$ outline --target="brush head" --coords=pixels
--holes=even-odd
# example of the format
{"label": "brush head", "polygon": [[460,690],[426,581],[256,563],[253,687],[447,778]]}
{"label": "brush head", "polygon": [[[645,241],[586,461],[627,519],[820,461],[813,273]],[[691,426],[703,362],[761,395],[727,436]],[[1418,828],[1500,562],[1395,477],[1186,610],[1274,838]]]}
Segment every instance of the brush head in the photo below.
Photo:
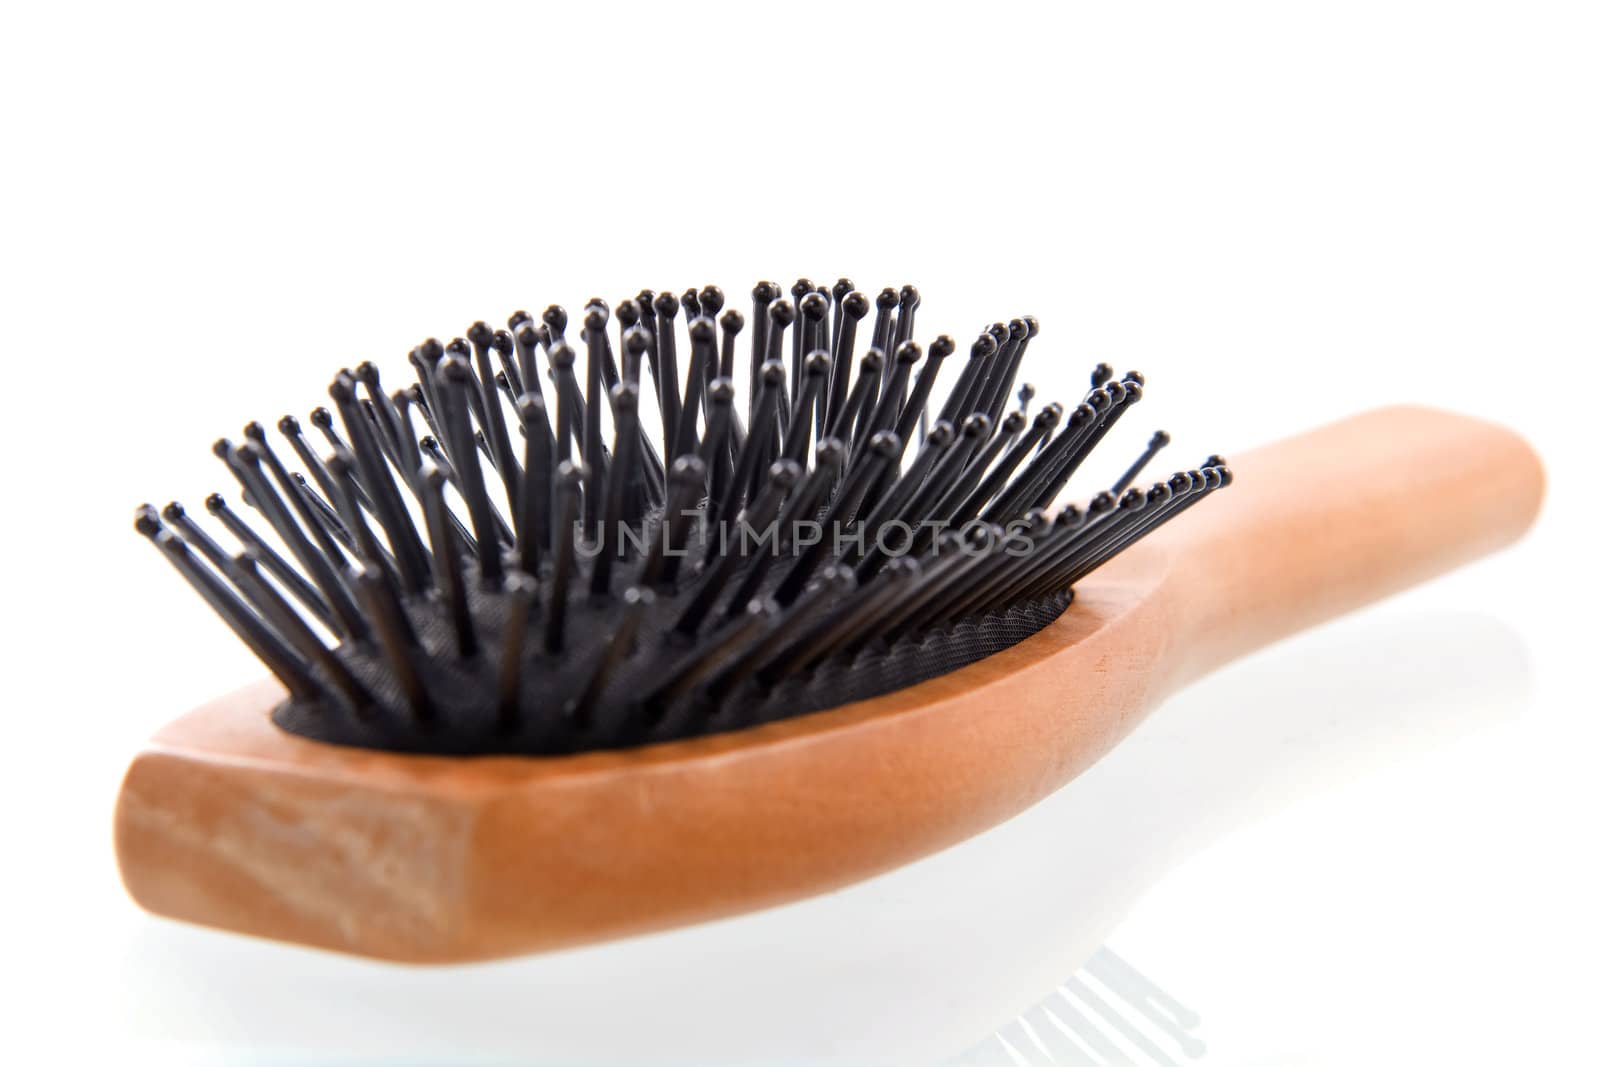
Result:
{"label": "brush head", "polygon": [[[259,519],[252,525],[215,493],[205,505],[238,544],[226,549],[178,505],[139,508],[135,524],[290,691],[273,718],[286,731],[329,742],[405,752],[554,754],[634,745],[745,727],[880,695],[962,667],[1032,635],[1069,607],[1073,582],[1232,479],[1220,456],[1142,490],[1130,485],[1168,438],[1158,432],[1121,480],[1083,506],[1047,511],[1092,450],[1143,394],[1144,377],[1095,367],[1086,397],[1068,413],[1053,402],[1027,418],[1034,391],[1018,374],[1038,323],[1029,316],[984,328],[934,405],[940,368],[958,348],[948,335],[922,346],[913,338],[919,291],[884,288],[873,302],[844,278],[830,288],[801,279],[788,292],[766,280],[753,287],[749,324],[714,285],[677,294],[647,289],[615,306],[591,298],[570,342],[564,308],[511,315],[504,331],[479,321],[453,341],[424,340],[408,357],[418,381],[390,394],[372,362],[339,372],[309,422],[324,447],[315,447],[293,415],[276,424],[301,469],[291,470],[257,422],[213,447]],[[749,366],[742,406],[734,365]]]}

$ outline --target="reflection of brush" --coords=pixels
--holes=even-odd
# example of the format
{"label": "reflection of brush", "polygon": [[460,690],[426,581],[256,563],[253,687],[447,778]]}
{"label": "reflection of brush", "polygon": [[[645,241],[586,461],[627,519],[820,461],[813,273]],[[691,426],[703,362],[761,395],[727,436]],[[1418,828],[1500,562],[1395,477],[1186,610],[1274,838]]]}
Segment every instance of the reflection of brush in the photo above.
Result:
{"label": "reflection of brush", "polygon": [[1193,1032],[1200,1021],[1195,1014],[1105,946],[1100,947],[1080,971],[1018,1017],[956,1059],[948,1061],[947,1067],[1027,1067],[1031,1064],[1073,1065],[1113,1064],[1177,1067],[1176,1055],[1191,1061],[1203,1055],[1206,1047]]}
{"label": "reflection of brush", "polygon": [[[333,654],[254,567],[218,552],[213,572],[149,512],[139,523],[285,677],[293,698],[267,721],[283,690],[256,686],[170,726],[131,769],[118,810],[119,852],[129,889],[153,910],[218,925],[392,958],[437,961],[502,955],[705,917],[839,884],[927,852],[1012,814],[1088,765],[1165,691],[1227,657],[1504,543],[1528,523],[1540,495],[1538,464],[1515,437],[1474,421],[1416,410],[1379,413],[1246,457],[1231,507],[1203,508],[1077,585],[1079,606],[1057,620],[1067,589],[1158,523],[1231,479],[1220,463],[1047,522],[1038,512],[1141,388],[1098,376],[1089,401],[1064,420],[1048,408],[1025,435],[1020,418],[999,418],[1033,327],[1022,320],[981,340],[921,450],[900,461],[949,343],[936,341],[912,386],[914,290],[880,299],[875,340],[901,343],[883,385],[870,352],[854,385],[839,385],[863,302],[805,293],[795,352],[824,355],[764,368],[748,429],[734,417],[726,380],[738,319],[691,324],[688,389],[679,397],[669,297],[622,307],[625,360],[613,391],[613,450],[600,445],[600,384],[612,377],[599,305],[586,318],[590,378],[585,402],[555,309],[541,334],[522,318],[505,339],[481,328],[451,356],[426,345],[415,354],[424,378],[415,392],[385,399],[369,366],[333,387],[348,432],[329,464],[295,448],[332,505],[280,467],[260,434],[220,452],[310,575],[306,609],[348,639]],[[791,519],[966,518],[988,521],[954,540],[912,532],[920,564],[868,546],[802,539]],[[676,516],[709,494],[706,513],[780,520],[780,555],[741,559],[692,538]],[[558,400],[553,428],[530,393],[518,408],[526,443],[519,469],[489,376],[497,352],[511,393],[537,384],[536,349],[546,352]],[[662,397],[664,470],[651,466],[630,391],[648,356]],[[580,567],[575,529],[615,528],[614,519],[650,532],[632,557],[623,539]],[[756,347],[776,356],[793,314],[758,286]],[[405,427],[412,408],[435,420],[446,445],[412,444]],[[478,452],[501,470],[511,520],[496,517]],[[400,486],[418,491],[430,536],[423,545]],[[464,755],[594,749],[654,740],[654,745],[548,757]],[[485,665],[504,647],[524,649],[515,672]],[[443,506],[445,483],[462,490],[467,523]],[[763,483],[750,450],[785,457]],[[295,580],[258,548],[261,566],[294,593]],[[724,621],[683,654],[681,642],[718,615]],[[597,462],[556,467],[574,448]],[[517,542],[510,566],[491,546]]]}

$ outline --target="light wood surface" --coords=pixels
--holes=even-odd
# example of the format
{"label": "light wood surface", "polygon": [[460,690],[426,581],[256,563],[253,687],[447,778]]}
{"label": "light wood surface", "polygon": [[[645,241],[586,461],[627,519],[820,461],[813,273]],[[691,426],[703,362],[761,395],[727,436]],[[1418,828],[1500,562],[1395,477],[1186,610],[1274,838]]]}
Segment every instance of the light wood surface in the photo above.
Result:
{"label": "light wood surface", "polygon": [[338,748],[282,733],[267,718],[283,692],[262,682],[203,706],[164,728],[130,766],[116,809],[116,844],[124,882],[136,901],[154,913],[252,934],[400,961],[451,962],[515,955],[702,920],[835,888],[948,846],[1015,814],[1075,777],[1113,746],[1167,693],[1236,656],[1511,543],[1534,520],[1544,488],[1539,460],[1518,436],[1488,423],[1422,408],[1372,412],[1229,460],[1236,482],[1080,584],[1077,601],[1062,618],[1029,640],[961,670],[889,695],[755,729],[627,751],[564,757],[424,757]]}

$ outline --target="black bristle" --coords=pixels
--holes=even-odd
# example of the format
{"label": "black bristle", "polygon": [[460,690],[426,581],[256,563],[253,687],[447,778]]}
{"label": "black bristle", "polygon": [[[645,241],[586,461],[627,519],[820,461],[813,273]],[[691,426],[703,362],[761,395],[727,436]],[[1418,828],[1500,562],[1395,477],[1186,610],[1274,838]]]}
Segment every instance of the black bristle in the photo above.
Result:
{"label": "black bristle", "polygon": [[[577,331],[560,305],[511,315],[502,331],[479,321],[447,345],[429,338],[407,353],[416,382],[387,392],[374,363],[339,372],[310,421],[332,455],[319,454],[292,415],[276,423],[301,470],[289,470],[255,422],[239,447],[220,441],[214,448],[265,523],[260,534],[213,494],[205,508],[243,548],[226,549],[178,505],[140,509],[135,524],[290,691],[274,718],[286,730],[324,741],[389,750],[446,753],[557,753],[620,747],[753,725],[874,696],[952,670],[1038,631],[1069,606],[1074,582],[1233,480],[1221,456],[1142,489],[1134,485],[1169,438],[1158,431],[1115,484],[1083,505],[1050,510],[1096,446],[1143,396],[1144,376],[1096,366],[1081,404],[1029,409],[1036,392],[1019,377],[1039,323],[1029,315],[985,327],[953,381],[939,370],[957,346],[943,334],[924,347],[913,338],[922,296],[914,286],[884,289],[871,301],[847,277],[825,287],[800,278],[787,292],[767,281],[753,287],[748,320],[715,285],[587,302]],[[641,389],[654,392],[662,425],[641,420]],[[875,307],[869,342],[857,333]],[[689,348],[680,361],[679,317]]]}
{"label": "black bristle", "polygon": [[[870,306],[864,295],[852,289],[841,293],[835,287],[835,322],[832,348],[833,358],[831,381],[822,424],[833,433],[834,415],[842,409],[849,391],[858,322],[868,313]],[[849,279],[841,279],[841,286]]]}
{"label": "black bristle", "polygon": [[778,460],[767,472],[760,491],[749,508],[740,514],[737,527],[730,521],[717,523],[709,532],[703,580],[675,624],[676,631],[684,635],[692,635],[697,631],[725,586],[734,575],[747,567],[754,552],[747,549],[746,540],[768,529],[774,523],[786,498],[802,476],[799,464],[790,460]]}
{"label": "black bristle", "polygon": [[641,703],[645,721],[659,723],[669,708],[682,705],[684,698],[717,674],[758,639],[776,613],[776,607],[769,600],[758,600],[750,603],[739,619],[718,631],[715,640],[703,641],[682,653],[663,682],[659,680],[647,690]]}
{"label": "black bristle", "polygon": [[[913,341],[906,341],[897,346],[889,363],[889,369],[876,404],[871,413],[865,434],[869,438],[877,432],[895,430],[906,395],[912,367],[922,359],[922,348]],[[903,442],[907,439],[897,434]]]}
{"label": "black bristle", "polygon": [[854,283],[847,277],[840,277],[831,288],[831,303],[833,310],[833,316],[831,330],[830,351],[837,351],[842,325],[843,310],[840,303],[851,293],[856,291]]}
{"label": "black bristle", "polygon": [[802,358],[816,351],[831,352],[831,336],[825,323],[832,304],[825,290],[813,290],[800,299],[797,305],[800,316],[799,351]]}
{"label": "black bristle", "polygon": [[876,309],[871,347],[883,352],[892,351],[892,334],[894,327],[894,311],[899,299],[897,292],[891,287],[886,287],[880,291],[874,302]]}
{"label": "black bristle", "polygon": [[737,338],[745,324],[744,317],[735,309],[730,308],[722,314],[719,320],[722,332],[722,343],[718,376],[733,380]]}
{"label": "black bristle", "polygon": [[779,602],[774,622],[764,628],[758,640],[752,642],[732,658],[711,686],[711,692],[725,694],[754,678],[763,691],[782,674],[781,663],[790,654],[792,645],[805,634],[809,625],[847,594],[854,584],[853,576],[844,568],[831,568],[807,587],[805,595],[786,608]]}
{"label": "black bristle", "polygon": [[894,343],[897,348],[911,340],[914,333],[914,313],[920,305],[920,294],[916,287],[908,284],[902,287],[899,293],[899,306],[896,318],[896,329]]}
{"label": "black bristle", "polygon": [[523,486],[519,496],[519,506],[516,524],[516,547],[519,565],[525,573],[537,575],[540,556],[550,545],[549,509],[552,461],[552,439],[542,397],[526,392],[518,399],[517,408],[519,418],[525,426],[523,472]]}
{"label": "black bristle", "polygon": [[[610,594],[610,576],[613,564],[622,558],[626,546],[621,535],[631,509],[629,495],[636,491],[624,474],[635,464],[638,447],[638,387],[630,382],[621,382],[612,389],[612,407],[616,420],[614,455],[616,476],[607,483],[602,523],[593,539],[598,547],[591,570],[591,595],[602,599]],[[537,568],[524,568],[535,574]]]}
{"label": "black bristle", "polygon": [[263,539],[240,517],[230,509],[220,493],[212,493],[205,501],[207,511],[219,520],[242,545],[253,551],[272,576],[283,585],[311,615],[331,630],[337,627],[332,611],[326,600],[308,580]]}
{"label": "black bristle", "polygon": [[685,379],[685,393],[679,416],[676,443],[671,453],[674,458],[686,455],[698,448],[697,423],[707,386],[707,370],[715,364],[715,324],[710,318],[700,317],[690,321],[688,331],[691,349],[691,356]]}
{"label": "black bristle", "polygon": [[582,691],[568,711],[568,720],[577,729],[586,731],[592,723],[596,706],[616,675],[619,663],[632,651],[643,616],[655,605],[655,594],[646,588],[630,587],[624,594],[621,621],[613,633]]}
{"label": "black bristle", "polygon": [[784,457],[803,462],[810,450],[812,425],[815,415],[815,405],[825,385],[831,361],[826,352],[814,351],[806,357],[799,390],[795,398],[784,434]]}
{"label": "black bristle", "polygon": [[985,415],[976,412],[963,420],[947,450],[940,458],[921,486],[917,488],[901,513],[901,519],[916,525],[917,531],[912,543],[912,552],[917,555],[932,542],[939,529],[935,521],[943,517],[935,510],[937,505],[951,493],[968,461],[988,436],[991,424]]}
{"label": "black bristle", "polygon": [[714,319],[723,309],[726,300],[724,292],[718,285],[705,285],[700,288],[699,297],[702,313],[707,317]]}
{"label": "black bristle", "polygon": [[697,514],[696,508],[705,493],[705,465],[696,455],[679,456],[673,463],[669,476],[669,486],[665,513],[658,524],[649,554],[641,567],[637,584],[641,587],[671,586],[674,582],[679,562],[687,548],[687,532],[690,524]]}
{"label": "black bristle", "polygon": [[569,593],[576,571],[575,531],[574,526],[584,474],[583,467],[563,460],[558,466],[555,481],[555,545],[544,639],[544,650],[550,654],[560,653],[565,646]]}
{"label": "black bristle", "polygon": [[954,427],[943,421],[935,424],[910,468],[874,506],[865,521],[863,543],[872,545],[856,572],[858,580],[869,579],[890,560],[897,549],[891,545],[879,545],[879,540],[892,523],[906,526],[908,543],[912,532],[905,520],[914,497],[918,495],[955,437]]}
{"label": "black bristle", "polygon": [[[814,322],[802,307],[804,300],[816,290],[814,284],[805,278],[800,278],[790,288],[790,303],[795,331],[791,336],[791,353],[787,362],[790,372],[789,396],[793,397],[799,393],[802,359],[811,350],[807,343],[807,333],[814,335]],[[813,323],[808,332],[807,323]]]}
{"label": "black bristle", "polygon": [[263,464],[305,529],[309,530],[315,542],[336,569],[342,566],[344,557],[327,525],[321,521],[312,503],[300,492],[293,476],[278,458],[268,443],[264,429],[259,423],[251,422],[242,429],[247,440],[240,450],[240,455],[247,458],[248,465],[255,468]]}
{"label": "black bristle", "polygon": [[706,434],[700,445],[700,458],[710,468],[711,480],[708,496],[708,513],[714,513],[719,502],[727,492],[732,473],[732,467],[729,448],[735,416],[733,410],[735,392],[731,377],[723,377],[713,379],[707,393],[708,410]]}
{"label": "black bristle", "polygon": [[785,364],[782,351],[784,332],[794,323],[797,316],[796,310],[790,302],[781,299],[774,302],[768,311],[770,323],[766,359],[788,368],[789,377],[787,385],[781,383],[777,391],[779,422],[771,426],[770,433],[774,447],[779,446],[780,427],[789,421],[790,398],[796,390],[799,374],[798,358],[792,364]]}
{"label": "black bristle", "polygon": [[746,449],[740,456],[729,497],[723,503],[723,521],[731,520],[735,510],[742,500],[755,495],[759,487],[754,484],[754,480],[769,461],[778,457],[772,451],[776,436],[762,431],[764,427],[775,426],[780,414],[780,400],[783,392],[785,372],[781,362],[769,359],[760,369],[757,382],[759,400],[753,412]]}
{"label": "black bristle", "polygon": [[405,438],[401,432],[398,413],[390,397],[383,390],[378,369],[371,361],[365,361],[356,367],[353,373],[368,394],[365,409],[379,433],[385,453],[405,476],[413,475],[419,461],[414,438]]}
{"label": "black bristle", "polygon": [[814,624],[811,631],[791,647],[791,655],[777,672],[784,675],[810,670],[842,650],[853,649],[879,630],[882,619],[902,601],[911,585],[921,572],[921,565],[911,557],[899,557],[891,561],[881,577],[873,582],[868,595],[845,605],[846,611],[837,609]]}
{"label": "black bristle", "polygon": [[324,698],[324,689],[311,673],[309,666],[284,639],[269,627],[230,589],[213,573],[193,558],[186,544],[163,526],[152,507],[145,505],[136,510],[135,529],[149,539],[234,632],[285,686],[295,700],[317,702]]}
{"label": "black bristle", "polygon": [[827,435],[844,439],[850,437],[851,430],[870,398],[875,400],[884,362],[883,352],[875,347],[869,349],[863,356],[857,378],[848,391],[846,401],[840,409],[829,413]]}
{"label": "black bristle", "polygon": [[359,595],[373,623],[384,658],[398,685],[413,721],[424,724],[434,720],[435,709],[413,660],[416,642],[400,602],[377,568],[370,565],[363,565],[356,570],[355,579]]}
{"label": "black bristle", "polygon": [[637,308],[639,317],[638,322],[644,333],[651,340],[646,355],[651,371],[657,382],[659,391],[659,375],[657,371],[655,341],[657,328],[655,304],[657,292],[645,287],[637,293],[633,301]]}
{"label": "black bristle", "polygon": [[[537,330],[527,312],[517,312],[507,322],[513,341],[519,375],[524,392],[545,400],[540,382],[543,376],[542,369],[539,365]],[[430,396],[428,400],[437,411],[437,398]],[[440,436],[439,427],[434,427],[435,436]],[[429,379],[423,376],[424,383]]]}
{"label": "black bristle", "polygon": [[472,346],[477,375],[476,383],[485,417],[480,422],[489,444],[489,453],[514,512],[520,488],[520,473],[513,452],[499,392],[495,386],[495,372],[491,359],[494,333],[486,323],[479,321],[469,327],[467,336]]}
{"label": "black bristle", "polygon": [[523,660],[530,620],[538,592],[538,583],[531,575],[519,572],[508,575],[505,586],[506,613],[497,686],[497,729],[502,735],[514,732],[521,723]]}
{"label": "black bristle", "polygon": [[264,622],[274,628],[329,680],[333,688],[343,699],[347,708],[359,717],[369,717],[373,698],[371,693],[354,675],[350,669],[311,629],[259,574],[254,556],[247,551],[235,557],[230,575],[240,590],[256,604]]}
{"label": "black bristle", "polygon": [[[1111,488],[1111,492],[1119,494],[1129,487],[1159,451],[1170,443],[1170,436],[1164,431],[1156,431],[1141,454]],[[1218,467],[1223,465],[1219,457],[1212,457]],[[1208,460],[1208,466],[1212,461]]]}
{"label": "black bristle", "polygon": [[[213,450],[237,477],[250,503],[265,517],[309,575],[323,597],[332,607],[336,620],[331,623],[337,634],[358,641],[366,637],[368,626],[340,576],[339,565],[330,560],[330,555],[342,556],[331,541],[316,545],[308,538],[277,492],[267,481],[260,468],[260,453],[250,441],[236,450],[227,441],[218,441]],[[296,497],[294,503],[303,508],[305,504]],[[313,533],[322,533],[318,526]]]}
{"label": "black bristle", "polygon": [[[230,571],[234,564],[233,558],[201,527],[189,515],[180,503],[173,501],[161,510],[160,516],[176,530],[184,542],[197,551],[215,568],[230,578],[234,578]],[[138,521],[146,522],[155,516],[154,509],[146,505],[138,510]],[[254,601],[246,592],[246,598]]]}
{"label": "black bristle", "polygon": [[454,632],[456,654],[463,659],[476,655],[478,644],[476,629],[469,605],[461,558],[453,531],[445,517],[446,506],[443,497],[444,477],[437,467],[425,467],[421,476],[423,504],[436,567],[435,577],[449,622]]}
{"label": "black bristle", "polygon": [[1023,320],[1015,319],[1005,326],[1003,333],[996,333],[997,350],[995,355],[996,367],[990,375],[977,407],[997,423],[1011,394],[1011,390],[1030,336],[1029,328]]}
{"label": "black bristle", "polygon": [[780,291],[774,283],[767,281],[760,281],[752,288],[752,328],[749,367],[749,414],[751,426],[755,426],[755,405],[759,396],[758,379],[760,368],[767,357],[770,327],[770,306],[780,296]]}
{"label": "black bristle", "polygon": [[515,345],[514,340],[508,330],[495,330],[492,335],[491,344],[501,369],[496,382],[503,381],[510,396],[514,398],[521,395],[524,390],[520,368],[514,359]]}
{"label": "black bristle", "polygon": [[[391,470],[377,444],[373,428],[355,408],[353,381],[342,372],[329,387],[329,393],[349,431],[360,479],[374,503],[379,522],[385,532],[408,592],[419,593],[427,587],[427,558],[418,534],[391,475]],[[343,451],[336,446],[336,454]]]}
{"label": "black bristle", "polygon": [[563,342],[551,346],[547,354],[551,377],[555,385],[556,397],[556,413],[555,440],[559,461],[573,460],[575,448],[580,450],[584,407],[576,393],[575,352]]}
{"label": "black bristle", "polygon": [[[797,488],[784,500],[771,525],[772,544],[753,553],[743,571],[741,581],[726,606],[725,614],[731,617],[739,613],[752,600],[761,598],[769,570],[794,547],[802,531],[801,524],[809,524],[836,479],[843,455],[843,448],[831,440],[825,442],[819,452],[817,465],[800,479]],[[797,473],[805,468],[797,461],[785,458],[782,463],[790,464]]]}
{"label": "black bristle", "polygon": [[851,457],[848,463],[845,477],[830,507],[829,522],[848,528],[854,523],[868,493],[879,484],[881,478],[902,453],[903,444],[896,435],[889,431],[881,431],[873,436],[859,454]]}
{"label": "black bristle", "polygon": [[655,299],[653,304],[656,318],[654,341],[657,358],[657,375],[663,427],[662,436],[666,450],[665,458],[669,463],[677,456],[674,451],[683,410],[676,351],[675,321],[681,306],[672,292],[662,292]]}
{"label": "black bristle", "polygon": [[[340,518],[349,542],[348,547],[358,559],[382,567],[386,578],[398,588],[400,584],[393,556],[382,549],[367,522],[355,492],[355,481],[350,460],[344,455],[336,454],[327,462],[334,490],[335,510]],[[426,575],[421,588],[427,588]]]}
{"label": "black bristle", "polygon": [[1010,446],[1027,423],[1027,419],[1021,411],[1014,410],[1000,420],[997,427],[984,445],[967,459],[964,471],[956,481],[934,505],[936,511],[952,508],[970,494],[984,475],[993,468],[997,459],[1007,452]]}
{"label": "black bristle", "polygon": [[487,583],[497,583],[502,575],[500,542],[469,421],[469,399],[474,387],[470,369],[465,359],[451,355],[440,364],[439,387],[444,426],[447,434],[446,450],[452,457],[459,481],[458,489],[466,500],[474,536],[478,546],[478,563],[482,578]]}
{"label": "black bristle", "polygon": [[280,434],[288,441],[303,465],[321,488],[325,496],[332,499],[335,492],[323,461],[306,442],[298,420],[291,415],[282,416],[277,425]]}
{"label": "black bristle", "polygon": [[922,419],[941,365],[954,349],[954,342],[947,336],[941,335],[928,347],[927,358],[917,375],[915,384],[903,406],[898,420],[892,428],[904,440],[909,441],[912,430]]}

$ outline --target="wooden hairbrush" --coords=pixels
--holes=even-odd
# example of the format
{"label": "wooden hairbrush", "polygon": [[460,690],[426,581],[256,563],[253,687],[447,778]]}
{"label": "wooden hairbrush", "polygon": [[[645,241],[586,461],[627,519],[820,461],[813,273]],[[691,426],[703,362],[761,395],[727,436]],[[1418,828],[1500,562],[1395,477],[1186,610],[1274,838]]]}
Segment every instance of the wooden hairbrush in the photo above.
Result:
{"label": "wooden hairbrush", "polygon": [[[278,424],[306,471],[292,474],[253,423],[242,445],[215,448],[268,528],[259,532],[214,495],[207,506],[243,547],[230,554],[174,503],[135,522],[277,677],[207,704],[161,730],[128,770],[116,809],[116,851],[128,891],[151,912],[247,933],[406,962],[450,962],[515,955],[711,918],[841,886],[957,842],[1022,810],[1087,768],[1169,692],[1240,654],[1510,543],[1532,522],[1543,492],[1540,463],[1520,437],[1479,420],[1413,407],[1377,411],[1223,462],[1218,456],[1143,489],[1130,487],[1166,439],[1159,433],[1120,480],[1085,506],[1052,507],[1087,455],[1143,393],[1144,378],[1097,368],[1082,404],[1028,413],[1019,367],[1038,324],[1025,318],[985,329],[936,408],[932,389],[952,341],[915,342],[916,290],[882,291],[868,349],[856,359],[856,327],[874,305],[843,279],[830,289],[797,283],[788,302],[770,282],[754,288],[747,408],[734,410],[735,341],[746,323],[714,287],[622,301],[619,360],[603,301],[585,306],[583,383],[560,308],[412,350],[418,383],[389,395],[370,364],[339,374],[330,390],[344,434],[324,408],[311,415],[332,453],[319,456],[291,417]],[[660,409],[660,437],[642,432],[641,399]],[[680,378],[675,334],[683,311],[690,356]]]}

